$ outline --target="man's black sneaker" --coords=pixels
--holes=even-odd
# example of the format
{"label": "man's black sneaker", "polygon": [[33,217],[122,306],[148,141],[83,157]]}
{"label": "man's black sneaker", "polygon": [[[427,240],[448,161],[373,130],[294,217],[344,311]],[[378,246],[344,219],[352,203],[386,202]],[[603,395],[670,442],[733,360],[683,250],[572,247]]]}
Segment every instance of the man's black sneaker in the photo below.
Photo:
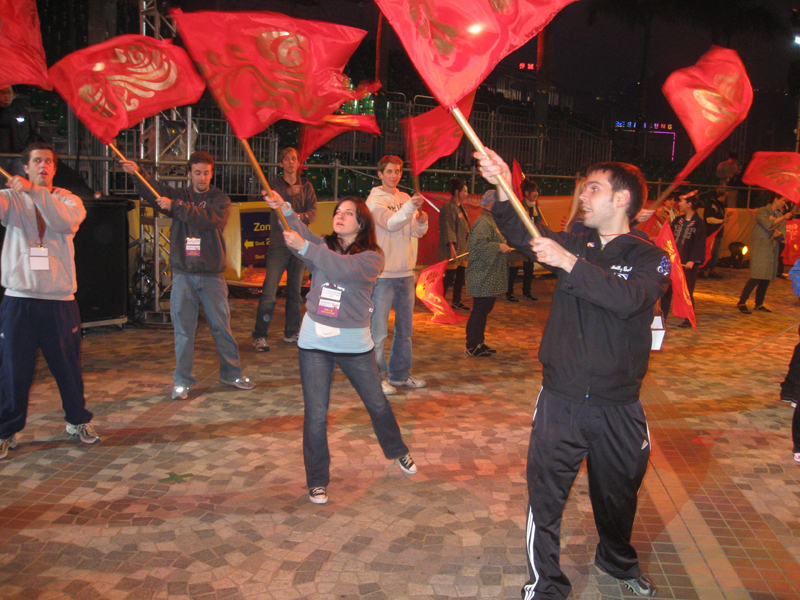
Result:
{"label": "man's black sneaker", "polygon": [[[631,591],[637,595],[650,598],[655,596],[657,592],[657,588],[649,579],[646,575],[641,574],[636,578],[625,579],[623,578],[615,578],[621,582]],[[603,569],[596,565],[599,571],[605,574],[612,576]]]}
{"label": "man's black sneaker", "polygon": [[534,297],[532,294],[528,293],[523,293],[522,297],[528,300],[535,301],[537,300],[537,297]]}
{"label": "man's black sneaker", "polygon": [[478,348],[482,350],[491,354],[496,354],[496,350],[490,347],[489,347],[485,344],[481,344]]}
{"label": "man's black sneaker", "polygon": [[621,580],[629,590],[639,596],[651,598],[655,596],[657,592],[656,586],[642,573],[638,578],[624,579]]}
{"label": "man's black sneaker", "polygon": [[484,349],[482,346],[478,346],[478,347],[470,349],[471,348],[467,348],[465,354],[469,356],[476,357],[486,357],[491,356],[492,353],[488,350]]}
{"label": "man's black sneaker", "polygon": [[512,294],[506,294],[506,297],[507,301],[512,302],[519,302],[519,300]]}

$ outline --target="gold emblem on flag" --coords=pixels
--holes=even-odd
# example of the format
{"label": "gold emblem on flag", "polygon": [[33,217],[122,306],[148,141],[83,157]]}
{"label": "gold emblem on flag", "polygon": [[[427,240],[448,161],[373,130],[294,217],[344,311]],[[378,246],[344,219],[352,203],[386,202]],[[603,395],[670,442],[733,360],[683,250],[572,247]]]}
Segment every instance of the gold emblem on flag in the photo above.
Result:
{"label": "gold emblem on flag", "polygon": [[134,43],[121,47],[114,48],[114,53],[107,62],[96,62],[92,69],[95,81],[81,86],[78,91],[79,97],[90,105],[93,111],[106,118],[113,118],[120,110],[133,111],[139,107],[140,98],[152,98],[156,92],[169,89],[177,82],[178,70],[174,62],[168,59],[160,49],[139,43]]}
{"label": "gold emblem on flag", "polygon": [[716,89],[693,89],[693,98],[701,108],[701,114],[709,123],[704,135],[710,138],[715,138],[734,122],[737,116],[738,110],[744,96],[745,86],[739,73],[716,75],[714,82]]}

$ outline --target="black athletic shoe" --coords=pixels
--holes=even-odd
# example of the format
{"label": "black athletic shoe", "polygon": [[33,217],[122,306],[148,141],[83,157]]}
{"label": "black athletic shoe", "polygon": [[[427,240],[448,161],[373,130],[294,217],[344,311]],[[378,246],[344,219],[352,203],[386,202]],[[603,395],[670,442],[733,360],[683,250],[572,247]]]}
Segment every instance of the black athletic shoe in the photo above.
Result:
{"label": "black athletic shoe", "polygon": [[478,347],[481,351],[482,350],[491,354],[496,354],[496,350],[490,347],[489,348],[486,344],[482,344]]}
{"label": "black athletic shoe", "polygon": [[746,304],[738,304],[737,306],[740,311],[744,314],[752,314],[752,312],[747,308]]}
{"label": "black athletic shoe", "polygon": [[527,294],[523,293],[522,297],[528,300],[535,301],[539,299],[531,294]]}
{"label": "black athletic shoe", "polygon": [[762,305],[758,306],[757,306],[752,310],[756,311],[769,313],[773,312],[771,310]]}
{"label": "black athletic shoe", "polygon": [[519,302],[519,300],[512,294],[506,294],[506,297],[507,301],[512,302]]}
{"label": "black athletic shoe", "polygon": [[467,348],[465,352],[466,355],[474,357],[486,357],[491,356],[491,352],[485,350],[482,346],[478,346],[478,347],[470,349],[471,348]]}
{"label": "black athletic shoe", "polygon": [[[616,578],[635,594],[644,597],[654,597],[657,592],[657,588],[649,579],[646,575],[641,574],[636,578],[624,579]],[[598,569],[603,573],[610,575],[600,567],[596,565]]]}

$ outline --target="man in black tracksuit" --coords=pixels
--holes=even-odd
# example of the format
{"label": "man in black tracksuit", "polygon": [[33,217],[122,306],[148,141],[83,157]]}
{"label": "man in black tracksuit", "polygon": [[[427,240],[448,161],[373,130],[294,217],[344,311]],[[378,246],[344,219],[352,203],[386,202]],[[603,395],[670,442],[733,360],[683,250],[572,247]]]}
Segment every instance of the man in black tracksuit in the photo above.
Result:
{"label": "man in black tracksuit", "polygon": [[[665,253],[628,225],[630,220],[640,211],[647,194],[643,176],[637,167],[621,163],[601,163],[588,169],[586,188],[580,197],[587,234],[555,233],[540,225],[541,237],[532,240],[509,202],[496,202],[492,211],[500,231],[511,244],[550,269],[559,277],[538,355],[543,366],[543,383],[534,414],[527,463],[529,505],[526,544],[530,578],[521,591],[524,600],[567,598],[571,585],[560,567],[560,523],[567,498],[584,456],[587,460],[590,497],[600,539],[594,563],[605,572],[623,581],[636,594],[653,597],[657,589],[641,571],[636,552],[630,541],[639,490],[649,460],[650,442],[646,419],[638,395],[648,365],[654,304],[669,285],[670,261]],[[501,172],[511,181],[507,165],[491,150],[487,159],[476,153],[482,173],[492,184]],[[500,199],[507,199],[499,188]]]}

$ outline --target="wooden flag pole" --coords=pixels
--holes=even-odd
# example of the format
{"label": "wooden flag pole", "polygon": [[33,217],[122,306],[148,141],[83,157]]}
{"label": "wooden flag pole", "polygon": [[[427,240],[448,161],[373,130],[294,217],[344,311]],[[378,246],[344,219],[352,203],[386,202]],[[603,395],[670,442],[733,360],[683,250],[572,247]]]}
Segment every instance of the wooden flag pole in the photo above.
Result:
{"label": "wooden flag pole", "polygon": [[[509,201],[526,228],[533,238],[542,236],[530,218],[527,212],[514,192],[512,187],[501,174],[496,176],[498,184],[508,197]],[[450,109],[452,114],[476,150],[484,155],[488,156],[486,149],[469,123],[461,111],[456,105]]]}
{"label": "wooden flag pole", "polygon": [[[135,174],[154,196],[156,199],[162,196],[155,189],[147,180],[147,179],[141,172],[137,170]],[[127,162],[127,159],[116,146],[114,143],[109,143],[108,146],[118,157],[121,160]]]}
{"label": "wooden flag pole", "polygon": [[1,167],[0,168],[0,174],[1,174],[8,180],[10,180],[12,176],[11,174]]}
{"label": "wooden flag pole", "polygon": [[[242,138],[238,138],[249,160],[259,179],[263,189],[269,194],[272,195],[272,190],[261,167],[256,158],[248,141]],[[274,211],[278,216],[284,231],[292,231],[285,217],[280,210]]]}

